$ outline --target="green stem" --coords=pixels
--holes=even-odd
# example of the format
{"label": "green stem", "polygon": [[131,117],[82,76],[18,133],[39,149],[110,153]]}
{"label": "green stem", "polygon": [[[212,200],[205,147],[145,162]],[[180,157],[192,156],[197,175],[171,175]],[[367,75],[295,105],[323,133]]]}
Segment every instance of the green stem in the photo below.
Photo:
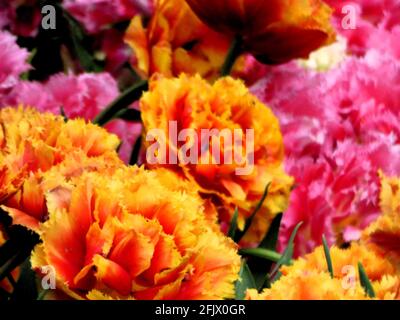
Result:
{"label": "green stem", "polygon": [[281,254],[271,250],[258,248],[250,248],[248,249],[241,249],[239,252],[240,254],[245,255],[253,256],[264,259],[274,262],[278,262],[281,258]]}
{"label": "green stem", "polygon": [[18,266],[17,260],[18,261],[20,257],[20,252],[18,252],[10,258],[5,264],[0,267],[0,281],[7,277],[8,273],[9,273]]}
{"label": "green stem", "polygon": [[50,292],[48,290],[45,290],[41,291],[37,298],[37,300],[44,300],[45,296]]}
{"label": "green stem", "polygon": [[368,276],[361,262],[359,262],[358,265],[358,267],[360,282],[361,285],[365,291],[366,295],[371,298],[375,298],[376,296],[374,289]]}
{"label": "green stem", "polygon": [[230,48],[224,63],[221,69],[220,74],[222,77],[230,75],[230,74],[235,63],[238,57],[241,55],[242,51],[242,40],[240,36],[236,36],[238,37],[235,37]]}
{"label": "green stem", "polygon": [[239,243],[242,238],[247,232],[251,226],[256,215],[260,209],[261,209],[264,202],[268,195],[268,194],[270,183],[268,183],[261,198],[256,207],[252,213],[252,215],[247,220],[244,228],[243,231],[242,231],[235,235],[235,239],[234,239],[236,243]]}
{"label": "green stem", "polygon": [[332,279],[334,278],[334,273],[332,261],[330,253],[330,251],[325,235],[323,235],[322,238],[323,245],[325,257],[326,259],[328,270]]}
{"label": "green stem", "polygon": [[139,99],[142,95],[144,91],[148,90],[148,80],[142,80],[131,87],[125,91],[104,110],[95,118],[93,122],[101,126],[103,126],[115,118],[121,110],[128,108],[131,104]]}
{"label": "green stem", "polygon": [[131,155],[129,164],[132,165],[134,165],[138,163],[140,153],[142,142],[142,137],[140,136],[137,140],[133,147]]}

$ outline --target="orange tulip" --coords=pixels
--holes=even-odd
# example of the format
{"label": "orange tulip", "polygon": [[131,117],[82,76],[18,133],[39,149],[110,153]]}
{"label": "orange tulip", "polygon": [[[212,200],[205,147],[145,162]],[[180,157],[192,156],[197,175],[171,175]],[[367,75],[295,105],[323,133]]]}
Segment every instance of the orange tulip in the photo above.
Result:
{"label": "orange tulip", "polygon": [[334,247],[330,249],[333,268],[333,279],[328,272],[326,260],[323,248],[319,247],[313,252],[295,261],[292,266],[285,266],[281,268],[282,276],[279,280],[274,283],[270,289],[266,289],[262,293],[258,294],[256,290],[249,290],[246,297],[251,300],[351,300],[355,299],[359,300],[368,299],[359,281],[358,266],[359,261],[365,268],[366,273],[372,284],[377,299],[390,300],[399,299],[400,281],[398,266],[386,259],[384,251],[378,250],[373,250],[372,248],[354,243],[349,249],[341,249]]}
{"label": "orange tulip", "polygon": [[13,223],[21,225],[38,232],[40,222],[44,222],[48,216],[48,210],[45,198],[45,194],[50,191],[59,193],[60,199],[69,189],[69,183],[77,179],[85,172],[102,172],[103,175],[110,175],[124,163],[120,160],[115,152],[106,153],[101,156],[89,158],[85,153],[78,149],[66,156],[62,162],[54,166],[48,172],[42,172],[30,173],[25,178],[17,191],[5,200],[1,208],[9,214],[13,219]]}
{"label": "orange tulip", "polygon": [[[177,76],[182,73],[193,74],[199,73],[203,77],[209,80],[216,79],[229,49],[232,37],[221,34],[210,29],[196,17],[184,0],[158,0],[156,3],[155,12],[147,26],[144,28],[141,16],[134,17],[124,39],[135,53],[134,67],[143,78],[148,78],[155,73],[160,73],[168,77]],[[236,64],[236,70],[242,69],[241,63],[244,67],[244,58]]]}
{"label": "orange tulip", "polygon": [[162,170],[146,171],[142,168],[132,167],[119,169],[111,178],[98,173],[86,173],[76,181],[68,196],[59,201],[59,194],[51,192],[46,194],[50,216],[48,221],[43,224],[40,233],[43,243],[36,247],[31,259],[33,268],[40,272],[40,268],[47,265],[53,266],[57,276],[57,287],[72,297],[78,299],[213,299],[233,298],[234,293],[234,282],[238,277],[240,266],[240,260],[234,243],[217,231],[205,217],[203,202],[195,190],[190,190],[185,182],[171,172],[166,173]]}
{"label": "orange tulip", "polygon": [[[246,237],[246,242],[258,242],[265,234],[271,221],[276,214],[285,210],[293,180],[283,171],[283,141],[278,121],[269,108],[252,95],[241,81],[236,81],[231,78],[224,78],[211,85],[198,76],[192,77],[182,75],[176,79],[154,78],[150,81],[150,91],[144,94],[140,102],[146,138],[150,138],[146,144],[148,156],[147,160],[149,167],[166,167],[178,172],[197,185],[204,198],[211,199],[219,211],[219,216],[224,228],[230,223],[235,207],[239,208],[239,226],[243,229],[245,219],[250,216],[260,200],[266,186],[270,184],[268,197],[255,219]],[[177,134],[182,133],[186,130],[193,130],[199,139],[192,141],[195,157],[194,161],[182,161],[182,147],[187,146],[189,141],[179,141],[175,138],[170,124],[176,123]],[[151,136],[154,129],[164,134],[167,151],[165,161],[148,161],[153,155]],[[229,134],[223,142],[209,139],[200,139],[202,131],[207,129],[217,131],[217,138],[219,133]],[[231,162],[225,161],[225,155],[231,156]],[[238,140],[232,135],[238,133]],[[255,133],[252,138],[249,131]],[[225,137],[221,134],[218,139]],[[161,136],[155,139],[162,140]]]}
{"label": "orange tulip", "polygon": [[59,172],[59,177],[67,179],[80,174],[84,171],[94,171],[99,170],[106,171],[108,167],[113,168],[123,165],[115,151],[119,143],[118,138],[114,135],[108,133],[104,129],[79,119],[65,122],[63,118],[47,113],[42,113],[30,108],[6,108],[0,110],[0,204],[14,219],[14,224],[20,224],[32,229],[36,230],[39,223],[44,221],[47,216],[47,211],[44,199],[44,193],[49,189],[42,184],[43,176],[54,170]]}
{"label": "orange tulip", "polygon": [[321,0],[202,0],[185,0],[200,19],[213,29],[232,36],[240,36],[243,42],[244,49],[254,55],[262,62],[270,64],[282,63],[295,58],[306,57],[309,53],[334,40],[334,30],[329,21],[332,10]]}
{"label": "orange tulip", "polygon": [[354,290],[346,290],[342,283],[342,279],[332,279],[328,273],[322,273],[311,271],[307,273],[295,272],[281,278],[277,283],[273,285],[271,289],[266,289],[260,294],[255,290],[247,290],[246,300],[368,300],[362,287],[358,284],[355,285]]}
{"label": "orange tulip", "polygon": [[380,172],[381,180],[380,205],[382,213],[375,222],[372,223],[368,228],[363,231],[362,240],[366,243],[374,245],[385,251],[388,257],[393,257],[396,261],[400,261],[400,179],[397,177],[391,178],[386,176]]}

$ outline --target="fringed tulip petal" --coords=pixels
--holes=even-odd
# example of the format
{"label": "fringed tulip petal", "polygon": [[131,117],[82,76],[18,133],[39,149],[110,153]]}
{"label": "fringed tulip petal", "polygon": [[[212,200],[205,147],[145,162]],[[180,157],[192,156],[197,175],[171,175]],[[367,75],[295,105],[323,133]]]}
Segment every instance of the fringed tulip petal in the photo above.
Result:
{"label": "fringed tulip petal", "polygon": [[[41,266],[51,264],[55,269],[60,287],[67,295],[88,299],[218,299],[234,297],[234,283],[238,276],[240,261],[235,244],[221,233],[205,215],[203,202],[197,192],[190,189],[190,183],[163,169],[148,171],[135,167],[128,168],[122,167],[109,176],[94,172],[89,172],[69,182],[71,196],[60,201],[56,201],[57,194],[51,194],[50,218],[41,228],[42,243],[35,250],[31,259],[33,267],[39,271]],[[148,196],[142,191],[150,189],[155,194]],[[103,206],[110,209],[105,212]]]}
{"label": "fringed tulip petal", "polygon": [[[283,160],[283,142],[278,121],[272,112],[255,97],[250,94],[242,82],[227,78],[220,79],[211,85],[198,76],[191,77],[182,74],[179,78],[169,79],[162,77],[154,77],[150,83],[150,91],[144,95],[140,102],[146,137],[155,128],[165,135],[167,152],[164,163],[152,160],[148,167],[163,167],[171,169],[195,184],[205,199],[210,199],[219,210],[219,217],[223,225],[229,224],[236,206],[239,208],[239,227],[243,228],[245,218],[249,218],[269,184],[268,196],[261,209],[252,228],[245,238],[242,244],[253,244],[259,242],[265,234],[271,221],[276,214],[285,210],[293,179],[284,173],[282,164]],[[197,152],[191,151],[195,156],[187,163],[182,163],[179,156],[184,143],[177,140],[174,135],[178,135],[184,130],[193,130],[198,138],[193,145]],[[217,132],[218,141],[201,137],[204,130]],[[171,122],[176,124],[176,134],[171,127]],[[221,155],[218,163],[214,150]],[[151,144],[147,141],[146,146],[150,153]],[[229,152],[232,156],[231,160],[225,157]],[[254,137],[249,135],[247,131],[253,131]],[[254,163],[250,159],[254,155]],[[245,164],[249,170],[245,171]]]}

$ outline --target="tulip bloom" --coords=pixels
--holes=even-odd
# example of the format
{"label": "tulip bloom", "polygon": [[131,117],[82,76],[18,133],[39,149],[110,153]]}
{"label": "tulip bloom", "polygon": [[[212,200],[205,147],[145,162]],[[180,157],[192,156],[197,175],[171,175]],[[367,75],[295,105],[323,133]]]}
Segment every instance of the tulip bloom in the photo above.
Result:
{"label": "tulip bloom", "polygon": [[[208,80],[212,80],[218,77],[220,69],[228,52],[233,36],[221,34],[212,30],[199,20],[189,7],[184,0],[157,0],[154,14],[145,28],[140,15],[134,17],[124,39],[135,53],[134,66],[137,72],[144,78],[148,78],[155,73],[159,73],[169,77],[178,76],[182,73],[193,74],[197,73]],[[244,69],[244,58],[235,65],[236,70]]]}
{"label": "tulip bloom", "polygon": [[17,191],[5,200],[1,208],[9,214],[13,219],[13,223],[21,225],[36,231],[40,228],[40,223],[45,221],[48,217],[48,210],[45,198],[45,194],[50,191],[57,192],[62,196],[68,189],[68,183],[77,179],[85,172],[101,172],[106,176],[112,174],[115,170],[123,165],[123,162],[120,160],[115,152],[109,152],[97,157],[88,157],[79,149],[72,152],[64,158],[62,162],[53,166],[48,172],[30,172],[23,180]]}
{"label": "tulip bloom", "polygon": [[79,119],[65,122],[63,118],[49,113],[42,113],[30,108],[6,108],[0,110],[0,122],[2,130],[0,130],[0,203],[13,219],[15,224],[20,224],[34,230],[38,228],[39,223],[44,221],[47,216],[47,210],[44,195],[52,187],[43,185],[43,177],[56,171],[62,179],[69,180],[79,175],[84,171],[96,171],[100,170],[105,173],[122,165],[121,161],[118,157],[116,151],[119,141],[115,135],[110,134],[104,129]]}
{"label": "tulip bloom", "polygon": [[362,238],[364,242],[375,245],[385,251],[387,255],[392,257],[399,261],[400,257],[400,178],[390,178],[381,173],[381,189],[380,198],[381,214],[376,221],[371,224],[363,233]]}
{"label": "tulip bloom", "polygon": [[347,249],[341,249],[337,247],[332,247],[330,251],[333,269],[333,278],[327,270],[327,264],[323,248],[321,246],[316,248],[315,251],[297,260],[290,266],[281,267],[282,277],[274,283],[270,289],[264,290],[261,294],[257,294],[257,290],[249,290],[246,297],[251,300],[358,300],[369,299],[366,295],[359,281],[359,276],[357,271],[359,262],[364,266],[367,275],[373,287],[377,299],[390,300],[399,299],[400,279],[397,266],[389,261],[385,256],[385,252],[381,250],[374,250],[370,247],[353,243],[351,247]]}
{"label": "tulip bloom", "polygon": [[200,19],[213,29],[229,35],[238,36],[243,40],[243,49],[253,54],[260,61],[269,64],[283,63],[292,59],[308,56],[309,53],[324,45],[331,43],[334,39],[334,31],[329,21],[331,14],[331,9],[320,0],[235,0],[231,1],[215,0],[185,0]]}
{"label": "tulip bloom", "polygon": [[[204,198],[210,198],[218,209],[224,230],[230,223],[235,207],[239,208],[239,227],[243,228],[245,219],[250,217],[260,200],[267,185],[269,184],[268,196],[247,235],[246,242],[256,242],[261,240],[275,215],[285,210],[293,181],[283,170],[283,142],[278,120],[269,108],[252,95],[241,81],[236,81],[229,77],[218,80],[212,85],[198,76],[192,77],[182,75],[178,78],[153,78],[150,82],[150,91],[144,94],[140,102],[146,138],[147,162],[150,167],[166,167],[178,172],[197,185]],[[181,138],[185,133],[192,134],[185,142]],[[159,143],[161,148],[156,148]]]}
{"label": "tulip bloom", "polygon": [[60,197],[58,192],[47,192],[46,197],[49,208],[49,220],[42,225],[40,233],[43,243],[36,247],[31,259],[32,267],[39,272],[43,266],[51,265],[55,268],[57,279],[57,288],[62,290],[73,298],[80,299],[176,299],[180,300],[233,298],[234,294],[234,283],[237,279],[240,267],[240,258],[235,244],[221,233],[205,218],[204,203],[193,188],[173,173],[162,170],[146,171],[142,168],[132,167],[122,167],[111,178],[97,172],[87,173],[71,184],[70,192]]}

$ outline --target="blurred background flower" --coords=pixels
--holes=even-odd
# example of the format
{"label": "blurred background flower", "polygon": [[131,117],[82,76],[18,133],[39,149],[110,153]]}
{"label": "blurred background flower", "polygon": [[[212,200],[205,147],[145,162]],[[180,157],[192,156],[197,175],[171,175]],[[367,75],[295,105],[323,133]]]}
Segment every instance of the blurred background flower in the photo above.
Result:
{"label": "blurred background flower", "polygon": [[19,80],[20,75],[25,72],[29,70],[30,66],[26,61],[29,55],[28,51],[19,47],[16,43],[16,37],[9,33],[5,31],[0,31],[0,47],[2,48],[0,54],[0,97],[6,90],[11,88],[16,85]]}
{"label": "blurred background flower", "polygon": [[[229,35],[224,35],[214,31],[201,22],[191,10],[184,0],[158,0],[156,4],[154,15],[145,27],[143,23],[143,17],[139,15],[133,18],[125,38],[126,42],[131,46],[135,55],[132,59],[136,71],[144,78],[148,78],[153,74],[157,72],[169,77],[178,76],[182,73],[193,75],[197,73],[208,80],[215,80],[218,76],[227,54],[233,37]],[[244,61],[238,61],[235,70],[241,70]]]}
{"label": "blurred background flower", "polygon": [[262,62],[269,64],[283,63],[298,57],[307,57],[309,53],[328,43],[332,42],[334,38],[334,30],[329,21],[331,13],[330,8],[322,1],[290,1],[286,0],[262,1],[253,1],[245,0],[233,1],[185,0],[202,21],[215,30],[233,36],[240,36],[244,51],[249,52]]}
{"label": "blurred background flower", "polygon": [[321,243],[321,237],[324,233],[331,244],[347,242],[359,239],[361,230],[379,215],[379,203],[378,199],[380,187],[378,172],[379,168],[389,175],[400,171],[399,146],[399,95],[400,63],[396,56],[376,50],[367,50],[365,57],[347,56],[336,68],[323,72],[305,69],[295,63],[277,67],[269,70],[264,78],[251,89],[261,100],[270,105],[280,120],[284,137],[287,171],[296,178],[296,186],[291,196],[290,205],[283,218],[283,224],[280,237],[283,249],[294,227],[301,221],[305,222],[297,239],[296,254],[300,255],[308,252]]}
{"label": "blurred background flower", "polygon": [[372,299],[365,292],[365,288],[362,287],[359,280],[361,276],[358,271],[360,262],[365,268],[365,272],[371,282],[374,293],[375,299],[388,300],[398,299],[399,295],[400,282],[396,265],[385,259],[385,254],[381,251],[375,251],[370,248],[354,243],[349,249],[340,249],[334,246],[330,250],[330,254],[332,259],[333,271],[333,276],[327,271],[326,258],[322,247],[318,247],[311,253],[295,261],[292,266],[286,266],[281,269],[283,276],[273,284],[271,288],[264,290],[260,295],[254,290],[248,290],[248,299],[253,300],[356,300]]}
{"label": "blurred background flower", "polygon": [[[92,120],[109,104],[118,97],[120,93],[117,82],[109,73],[84,73],[77,75],[60,73],[53,75],[45,82],[23,80],[19,79],[23,73],[32,69],[27,62],[29,53],[17,45],[16,37],[3,30],[0,34],[0,42],[3,48],[0,54],[1,61],[0,66],[0,107],[24,105],[36,107],[39,111],[48,111],[59,115],[62,111],[69,118],[83,118],[87,120]],[[121,140],[120,154],[124,161],[129,162],[133,146],[141,131],[141,125],[121,120],[114,120],[105,127],[112,132],[117,134]]]}

